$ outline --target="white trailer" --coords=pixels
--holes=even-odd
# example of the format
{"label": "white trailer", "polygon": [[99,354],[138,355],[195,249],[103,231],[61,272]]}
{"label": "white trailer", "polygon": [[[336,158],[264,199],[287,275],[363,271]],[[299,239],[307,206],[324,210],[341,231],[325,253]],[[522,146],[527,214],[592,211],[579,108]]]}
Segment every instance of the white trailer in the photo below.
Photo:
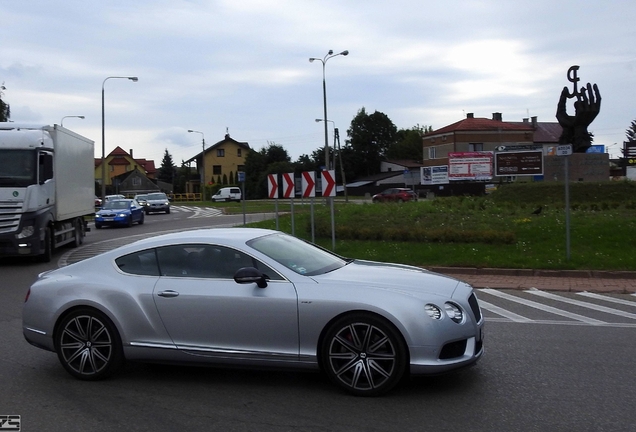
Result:
{"label": "white trailer", "polygon": [[66,244],[76,247],[81,244],[88,228],[85,217],[94,214],[94,142],[58,125],[27,125],[0,121],[0,256],[38,256],[44,261],[50,261],[52,253],[56,248]]}

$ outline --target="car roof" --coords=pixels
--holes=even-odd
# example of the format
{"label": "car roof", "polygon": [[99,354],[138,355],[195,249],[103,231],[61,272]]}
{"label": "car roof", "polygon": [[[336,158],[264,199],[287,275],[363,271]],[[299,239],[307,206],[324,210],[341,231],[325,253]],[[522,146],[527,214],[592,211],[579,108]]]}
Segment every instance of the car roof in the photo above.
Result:
{"label": "car roof", "polygon": [[166,245],[186,243],[218,243],[239,246],[254,238],[265,236],[270,234],[279,233],[279,231],[259,228],[255,228],[233,227],[234,228],[215,228],[199,229],[169,233],[143,239],[103,254],[113,254],[117,256],[123,255],[138,250]]}

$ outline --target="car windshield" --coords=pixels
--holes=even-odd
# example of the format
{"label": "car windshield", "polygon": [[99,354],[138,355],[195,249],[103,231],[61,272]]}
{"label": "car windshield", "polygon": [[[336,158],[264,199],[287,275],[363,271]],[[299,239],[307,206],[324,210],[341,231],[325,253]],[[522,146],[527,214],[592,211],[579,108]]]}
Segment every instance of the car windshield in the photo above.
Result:
{"label": "car windshield", "polygon": [[346,265],[347,261],[341,257],[304,241],[288,235],[282,234],[273,234],[266,236],[257,238],[248,242],[249,246],[260,252],[289,269],[299,274],[310,276],[323,274],[340,268]]}
{"label": "car windshield", "polygon": [[145,199],[149,201],[154,200],[167,200],[167,196],[163,193],[151,193],[153,194],[148,194]]}
{"label": "car windshield", "polygon": [[128,209],[129,207],[129,203],[128,201],[124,201],[114,200],[115,201],[111,201],[107,202],[104,206],[104,209]]}

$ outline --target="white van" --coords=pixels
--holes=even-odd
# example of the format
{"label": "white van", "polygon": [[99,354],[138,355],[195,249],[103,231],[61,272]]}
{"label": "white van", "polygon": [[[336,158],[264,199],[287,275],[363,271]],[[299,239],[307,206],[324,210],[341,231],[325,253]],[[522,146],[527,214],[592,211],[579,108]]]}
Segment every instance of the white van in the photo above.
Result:
{"label": "white van", "polygon": [[242,198],[242,194],[240,188],[236,187],[225,187],[227,188],[222,188],[214,195],[211,198],[213,202],[222,201],[235,201],[239,202]]}

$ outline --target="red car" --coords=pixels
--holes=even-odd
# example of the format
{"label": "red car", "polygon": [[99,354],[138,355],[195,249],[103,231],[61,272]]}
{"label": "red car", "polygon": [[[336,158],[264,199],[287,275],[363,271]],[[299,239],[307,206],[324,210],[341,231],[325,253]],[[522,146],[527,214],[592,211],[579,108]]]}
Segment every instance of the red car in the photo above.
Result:
{"label": "red car", "polygon": [[410,189],[406,188],[391,188],[373,196],[371,200],[375,203],[380,202],[396,202],[417,201],[418,197],[416,193]]}

